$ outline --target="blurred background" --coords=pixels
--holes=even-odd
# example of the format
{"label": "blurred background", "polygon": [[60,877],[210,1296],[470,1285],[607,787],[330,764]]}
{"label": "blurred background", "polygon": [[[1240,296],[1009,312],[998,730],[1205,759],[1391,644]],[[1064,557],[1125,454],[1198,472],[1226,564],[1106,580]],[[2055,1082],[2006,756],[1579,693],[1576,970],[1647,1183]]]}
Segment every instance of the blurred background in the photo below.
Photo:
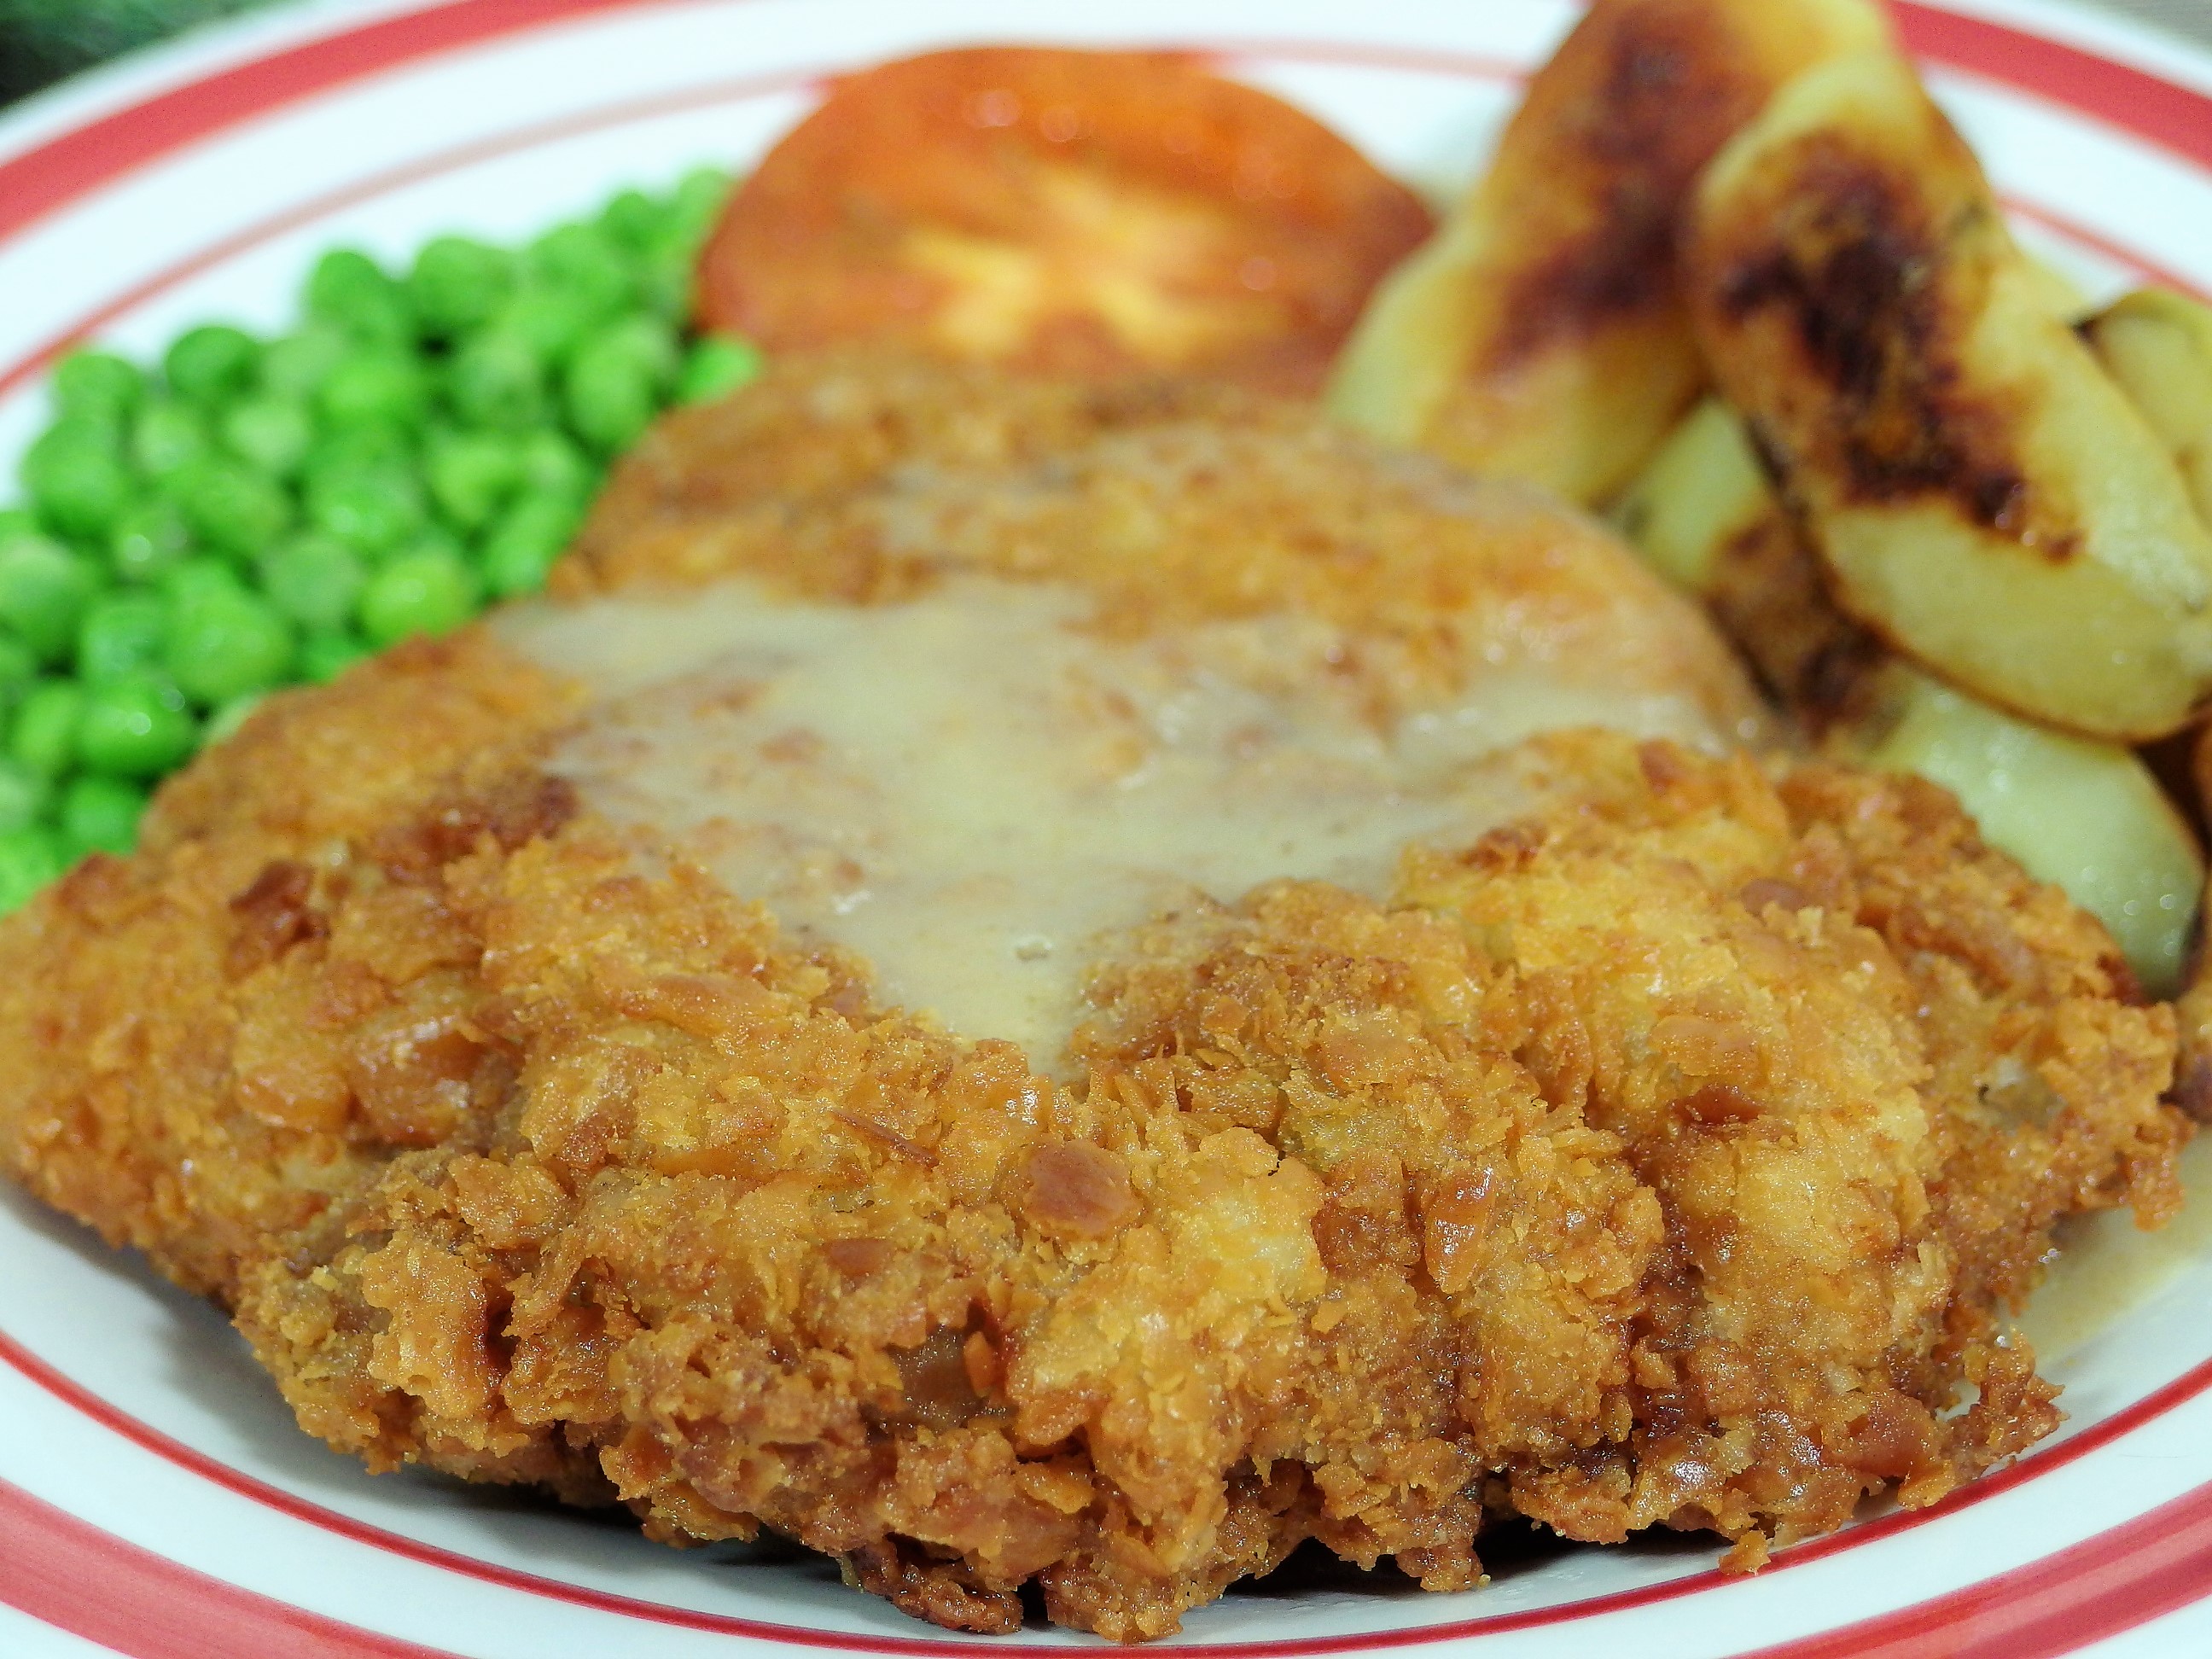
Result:
{"label": "blurred background", "polygon": [[[3,104],[89,65],[214,19],[283,3],[286,0],[0,0],[0,104]],[[2212,44],[2212,0],[2094,0],[2098,3]]]}
{"label": "blurred background", "polygon": [[7,102],[104,59],[210,21],[270,3],[270,0],[0,0],[0,103]]}

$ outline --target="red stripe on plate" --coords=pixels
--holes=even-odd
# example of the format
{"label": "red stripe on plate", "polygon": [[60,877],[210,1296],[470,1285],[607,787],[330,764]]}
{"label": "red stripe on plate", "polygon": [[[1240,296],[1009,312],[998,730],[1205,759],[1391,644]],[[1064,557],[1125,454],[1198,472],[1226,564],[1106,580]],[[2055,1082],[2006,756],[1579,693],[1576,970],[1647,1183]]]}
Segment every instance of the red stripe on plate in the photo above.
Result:
{"label": "red stripe on plate", "polygon": [[[214,1485],[331,1534],[430,1566],[500,1587],[644,1620],[787,1644],[891,1654],[972,1656],[975,1647],[925,1638],[877,1637],[809,1630],[651,1602],[540,1577],[442,1549],[333,1511],[260,1481],[167,1436],[104,1400],[0,1333],[0,1361],[100,1426]],[[2206,1362],[2064,1442],[1979,1479],[1930,1509],[1893,1513],[1783,1551],[1761,1576],[1768,1577],[1942,1520],[2076,1461],[2212,1389],[2212,1362]],[[1168,1643],[1148,1647],[1148,1653],[1210,1659],[1267,1659],[1421,1645],[1559,1625],[1752,1583],[1706,1570],[1664,1582],[1546,1607],[1356,1636],[1194,1645]],[[1008,1659],[1048,1659],[1064,1650],[1015,1643],[993,1643],[988,1651]]]}
{"label": "red stripe on plate", "polygon": [[[456,0],[301,44],[159,94],[61,135],[0,167],[0,240],[99,186],[177,149],[328,88],[419,58],[569,18],[650,3],[652,0]],[[2013,27],[1909,0],[1892,0],[1904,39],[1917,53],[2003,81],[2089,114],[2198,161],[2212,165],[2212,99],[2129,66]]]}
{"label": "red stripe on plate", "polygon": [[[420,58],[571,17],[646,3],[649,0],[457,0],[299,46],[206,77],[76,129],[0,167],[0,239],[171,151],[319,92]],[[441,1655],[331,1621],[162,1560],[0,1483],[0,1558],[23,1572],[0,1583],[0,1598],[53,1624],[149,1659],[253,1659],[330,1655],[334,1659],[443,1659]],[[1822,1659],[1832,1655],[2035,1656],[2130,1627],[2196,1598],[2212,1581],[2212,1487],[2028,1568],[1797,1647],[1771,1650],[1776,1659]],[[1911,49],[2081,111],[2197,161],[2212,165],[2212,99],[2069,46],[1995,23],[1901,1],[1893,7]],[[630,1616],[774,1641],[890,1652],[972,1654],[973,1645],[798,1630],[631,1601],[457,1556],[328,1511],[229,1469],[123,1414],[0,1337],[0,1358],[116,1432],[232,1491],[341,1535],[497,1584]],[[1826,1557],[1948,1515],[2075,1459],[2212,1386],[2207,1364],[2053,1449],[1978,1483],[1938,1509],[1890,1516],[1786,1553],[1770,1571]],[[1561,1607],[1363,1637],[1155,1650],[1220,1656],[1284,1655],[1419,1644],[1559,1624],[1718,1589],[1729,1582],[1703,1574]],[[1392,66],[1494,73],[1491,63],[1391,52]],[[100,1596],[88,1604],[77,1598],[87,1565],[106,1568]],[[57,1516],[43,1544],[20,1537],[25,1516]],[[1048,1654],[1059,1650],[993,1644],[998,1654]]]}
{"label": "red stripe on plate", "polygon": [[350,1626],[209,1577],[106,1533],[0,1480],[0,1601],[37,1620],[136,1659],[454,1659],[452,1655]]}
{"label": "red stripe on plate", "polygon": [[2204,1486],[2081,1543],[1978,1583],[1888,1615],[1745,1656],[1745,1659],[2051,1659],[2125,1632],[2203,1598],[2212,1587],[2212,1486]]}
{"label": "red stripe on plate", "polygon": [[2200,164],[2212,164],[2212,97],[2072,46],[1990,21],[1909,0],[1891,0],[1891,9],[1907,47],[1915,53],[2028,90],[2075,111],[2085,112]]}

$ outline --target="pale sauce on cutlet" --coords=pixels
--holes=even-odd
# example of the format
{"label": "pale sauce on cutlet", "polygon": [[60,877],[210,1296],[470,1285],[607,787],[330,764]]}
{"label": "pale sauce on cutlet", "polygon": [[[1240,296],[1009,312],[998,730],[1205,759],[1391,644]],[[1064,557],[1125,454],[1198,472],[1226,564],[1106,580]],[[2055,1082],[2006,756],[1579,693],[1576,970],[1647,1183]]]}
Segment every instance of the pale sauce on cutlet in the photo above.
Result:
{"label": "pale sauce on cutlet", "polygon": [[2212,1135],[2201,1135],[2179,1154],[2179,1174],[2185,1196],[2179,1212],[2156,1231],[2139,1229],[2125,1208],[2069,1218],[2057,1229],[2054,1261],[2017,1322],[2046,1368],[2088,1346],[2100,1334],[2177,1284],[2185,1273],[2212,1265]]}
{"label": "pale sauce on cutlet", "polygon": [[511,645],[590,687],[595,703],[551,763],[602,815],[660,834],[799,935],[834,941],[870,961],[879,1002],[929,1012],[961,1036],[1009,1037],[1049,1066],[1081,1016],[1083,980],[1112,934],[1185,906],[1235,899],[1275,877],[1320,878],[1380,896],[1408,842],[1468,842],[1527,805],[1522,785],[1482,759],[1536,732],[1588,724],[1712,744],[1717,738],[1691,698],[1620,686],[1596,665],[1498,665],[1454,690],[1404,701],[1371,661],[1388,649],[1308,618],[1275,613],[1126,641],[1084,627],[1087,600],[1073,589],[964,576],[909,601],[871,607],[781,601],[742,584],[665,597],[624,596],[511,609],[495,625]]}

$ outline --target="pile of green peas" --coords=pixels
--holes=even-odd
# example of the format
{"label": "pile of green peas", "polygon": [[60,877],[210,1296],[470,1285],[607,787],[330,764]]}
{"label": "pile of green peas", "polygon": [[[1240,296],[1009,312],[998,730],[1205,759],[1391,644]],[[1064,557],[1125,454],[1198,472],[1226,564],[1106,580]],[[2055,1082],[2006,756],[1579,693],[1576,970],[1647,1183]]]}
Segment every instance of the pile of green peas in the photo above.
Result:
{"label": "pile of green peas", "polygon": [[90,850],[129,851],[152,784],[240,724],[260,696],[286,684],[321,681],[398,639],[451,630],[492,600],[535,592],[579,522],[609,463],[669,404],[718,397],[757,373],[759,356],[745,341],[685,332],[694,257],[729,186],[726,174],[701,168],[663,195],[625,189],[593,216],[558,226],[518,249],[450,234],[430,240],[400,273],[351,248],[323,254],[305,283],[300,326],[272,339],[216,322],[185,331],[151,368],[94,349],[61,360],[51,377],[56,418],[21,459],[22,504],[0,510],[0,911],[12,910]]}

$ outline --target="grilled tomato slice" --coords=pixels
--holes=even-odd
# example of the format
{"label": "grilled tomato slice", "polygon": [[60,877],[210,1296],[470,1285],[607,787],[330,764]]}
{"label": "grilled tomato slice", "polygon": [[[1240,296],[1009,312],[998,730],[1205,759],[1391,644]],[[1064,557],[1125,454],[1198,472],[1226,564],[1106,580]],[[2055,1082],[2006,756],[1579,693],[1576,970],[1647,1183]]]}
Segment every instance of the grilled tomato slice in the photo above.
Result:
{"label": "grilled tomato slice", "polygon": [[1147,370],[1212,374],[1276,391],[1313,392],[1377,279],[1432,228],[1421,201],[1315,119],[1264,92],[1224,79],[1177,54],[990,47],[933,52],[852,75],[776,146],[733,196],[700,259],[699,307],[707,327],[745,334],[771,351],[863,339],[1044,372],[1105,376]]}

